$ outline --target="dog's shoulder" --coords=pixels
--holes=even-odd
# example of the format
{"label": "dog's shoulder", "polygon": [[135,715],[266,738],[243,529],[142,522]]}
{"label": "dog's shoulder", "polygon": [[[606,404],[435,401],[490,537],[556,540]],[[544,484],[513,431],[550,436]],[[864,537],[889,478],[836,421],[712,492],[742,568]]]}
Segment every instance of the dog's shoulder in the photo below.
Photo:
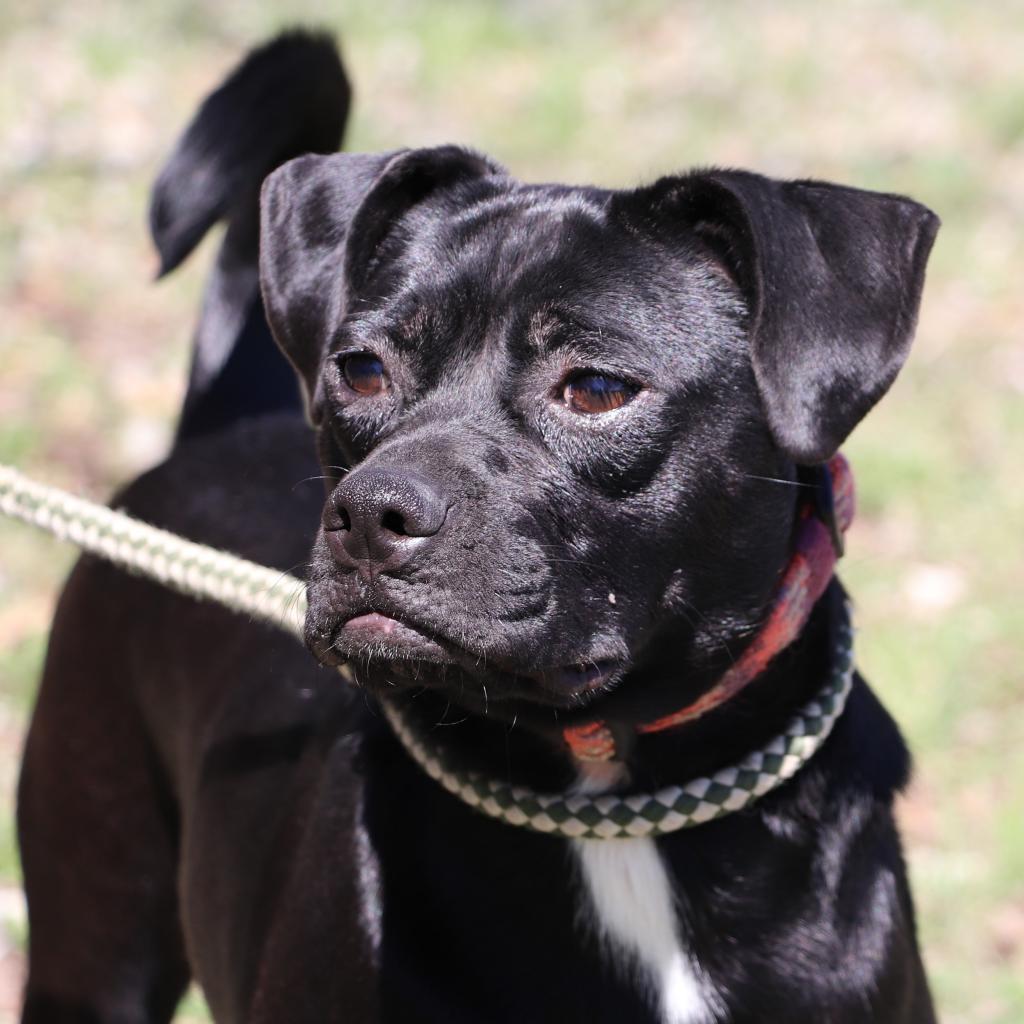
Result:
{"label": "dog's shoulder", "polygon": [[[180,787],[194,774],[244,774],[239,766],[265,765],[267,758],[290,762],[302,756],[311,743],[324,750],[348,731],[356,702],[332,674],[318,667],[294,638],[213,603],[196,601],[91,557],[81,558],[61,599],[57,632],[110,634],[109,654],[97,672],[118,677],[120,690],[139,707],[153,742]],[[188,538],[301,577],[305,571],[322,497],[310,430],[298,415],[254,418],[176,446],[165,462],[138,477],[111,501],[139,519]]]}

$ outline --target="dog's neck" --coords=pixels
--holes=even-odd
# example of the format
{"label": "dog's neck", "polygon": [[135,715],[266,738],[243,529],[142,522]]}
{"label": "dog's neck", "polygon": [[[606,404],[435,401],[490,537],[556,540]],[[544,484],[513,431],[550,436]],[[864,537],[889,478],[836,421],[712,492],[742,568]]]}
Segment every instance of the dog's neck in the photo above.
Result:
{"label": "dog's neck", "polygon": [[[667,731],[637,735],[632,719],[619,721],[611,713],[604,721],[618,734],[632,739],[620,747],[619,760],[627,770],[617,773],[633,789],[646,790],[708,774],[722,766],[737,761],[781,731],[794,712],[820,689],[830,672],[835,627],[845,595],[835,579],[814,608],[801,634],[742,692],[710,713]],[[509,717],[467,712],[452,705],[440,695],[426,691],[408,704],[406,713],[415,716],[422,730],[431,734],[469,766],[491,776],[542,791],[564,791],[579,779],[581,764],[564,745],[562,724],[556,715]],[[656,684],[661,689],[690,682],[680,679],[680,666],[666,657],[626,683],[637,688]]]}
{"label": "dog's neck", "polygon": [[[675,729],[706,714],[733,699],[761,676],[778,656],[799,639],[817,603],[832,580],[835,565],[843,550],[843,536],[853,519],[854,499],[852,477],[845,458],[837,453],[827,466],[807,468],[804,474],[811,477],[807,494],[801,497],[796,510],[792,555],[776,586],[776,593],[756,633],[730,665],[722,666],[718,678],[702,686],[697,697],[692,695],[680,703],[678,695],[667,695],[674,707],[668,712],[636,722],[635,731],[644,735]],[[619,760],[618,748],[623,741],[632,746],[632,736],[598,718],[567,726],[562,734],[573,755],[582,762]]]}
{"label": "dog's neck", "polygon": [[829,675],[835,648],[835,627],[841,616],[845,595],[835,579],[818,602],[798,638],[783,650],[745,689],[707,714],[668,730],[636,735],[627,759],[632,788],[644,790],[705,775],[728,763],[732,765],[782,731],[795,712],[818,692]]}

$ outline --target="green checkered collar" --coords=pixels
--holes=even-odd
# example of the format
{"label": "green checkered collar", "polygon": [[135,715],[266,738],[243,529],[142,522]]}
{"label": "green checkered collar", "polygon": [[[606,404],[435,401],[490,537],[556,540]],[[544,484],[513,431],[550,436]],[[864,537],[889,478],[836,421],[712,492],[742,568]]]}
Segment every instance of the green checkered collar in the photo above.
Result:
{"label": "green checkered collar", "polygon": [[607,839],[658,836],[707,822],[747,807],[794,776],[823,744],[842,712],[853,681],[852,629],[848,607],[844,607],[843,618],[837,630],[836,651],[827,681],[819,693],[795,714],[781,733],[742,760],[711,775],[646,793],[588,795],[581,793],[545,794],[487,777],[480,772],[458,768],[443,746],[418,733],[409,719],[390,703],[384,703],[384,712],[394,732],[412,759],[433,779],[465,803],[484,814],[508,824],[567,838]]}

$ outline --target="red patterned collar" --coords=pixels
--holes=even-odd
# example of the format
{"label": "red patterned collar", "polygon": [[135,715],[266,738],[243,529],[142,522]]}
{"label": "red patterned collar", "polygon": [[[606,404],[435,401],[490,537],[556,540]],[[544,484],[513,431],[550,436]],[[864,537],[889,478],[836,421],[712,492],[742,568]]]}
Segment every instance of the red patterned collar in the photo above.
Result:
{"label": "red patterned collar", "polygon": [[[794,553],[781,578],[769,613],[761,629],[739,658],[712,688],[695,701],[672,713],[635,727],[639,734],[655,733],[687,723],[716,708],[736,695],[763,672],[774,657],[793,642],[805,626],[814,606],[826,589],[842,550],[842,536],[852,523],[855,501],[852,475],[847,459],[837,453],[824,468],[822,482],[815,490],[815,499],[803,503],[799,512],[794,541]],[[573,756],[581,761],[610,761],[617,755],[612,730],[601,720],[564,728],[563,736]]]}

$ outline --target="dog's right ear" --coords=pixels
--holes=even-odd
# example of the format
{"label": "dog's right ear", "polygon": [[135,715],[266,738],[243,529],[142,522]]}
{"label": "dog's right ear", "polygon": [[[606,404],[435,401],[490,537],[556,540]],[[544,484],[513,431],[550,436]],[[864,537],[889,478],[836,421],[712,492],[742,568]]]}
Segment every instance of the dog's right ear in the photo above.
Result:
{"label": "dog's right ear", "polygon": [[826,461],[893,382],[908,353],[918,313],[927,260],[940,221],[929,209],[903,196],[872,192],[814,181],[778,181],[748,172],[711,170],[664,178],[649,187],[617,195],[616,203],[629,225],[667,240],[680,237],[680,225],[687,225],[738,285],[748,305],[752,367],[769,426],[779,449],[796,463],[812,465]]}
{"label": "dog's right ear", "polygon": [[343,154],[300,157],[284,165],[266,179],[261,194],[260,278],[267,319],[276,341],[297,372],[305,394],[307,414],[315,425],[319,417],[316,384],[328,343],[341,324],[353,300],[373,271],[375,255],[406,213],[436,192],[469,178],[501,173],[502,169],[477,153],[453,146],[375,154]]}

